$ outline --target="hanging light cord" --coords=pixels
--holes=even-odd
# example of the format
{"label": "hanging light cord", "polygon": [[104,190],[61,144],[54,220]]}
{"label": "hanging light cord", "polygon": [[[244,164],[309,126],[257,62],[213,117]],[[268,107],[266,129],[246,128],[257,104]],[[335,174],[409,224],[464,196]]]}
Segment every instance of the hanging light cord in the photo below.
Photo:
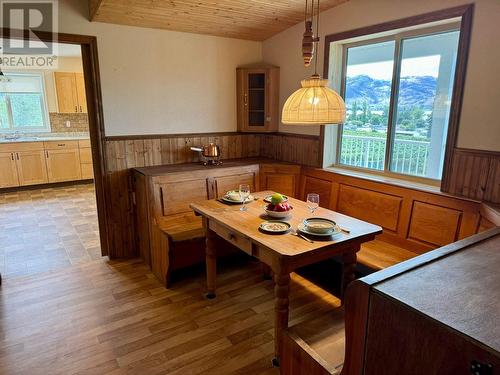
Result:
{"label": "hanging light cord", "polygon": [[[319,33],[319,22],[320,4],[320,0],[317,0],[317,4],[316,25],[316,31],[315,40],[314,42],[316,47],[315,68],[315,76],[318,76],[317,70],[319,54],[320,54],[319,49],[319,40],[320,42]],[[314,0],[313,1],[313,10],[312,12],[314,17]]]}

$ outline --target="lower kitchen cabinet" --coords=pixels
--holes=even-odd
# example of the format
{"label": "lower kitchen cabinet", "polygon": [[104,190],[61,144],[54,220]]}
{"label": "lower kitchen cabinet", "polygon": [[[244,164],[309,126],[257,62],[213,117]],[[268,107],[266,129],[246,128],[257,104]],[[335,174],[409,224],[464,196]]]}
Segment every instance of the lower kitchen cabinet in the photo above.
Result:
{"label": "lower kitchen cabinet", "polygon": [[35,150],[31,151],[25,151],[15,152],[17,171],[19,178],[19,184],[23,186],[39,184],[43,184],[48,182],[47,168],[45,160],[45,154],[43,150]]}
{"label": "lower kitchen cabinet", "polygon": [[26,142],[0,143],[0,188],[4,188],[81,180],[86,179],[93,179],[93,170],[90,141],[86,140],[62,140],[64,141]]}
{"label": "lower kitchen cabinet", "polygon": [[48,175],[48,181],[51,183],[68,181],[81,180],[81,171],[79,149],[57,149],[55,150],[46,150],[46,159]]}
{"label": "lower kitchen cabinet", "polygon": [[2,152],[0,155],[0,188],[3,188],[19,186],[19,181],[16,164],[15,154],[12,152]]}

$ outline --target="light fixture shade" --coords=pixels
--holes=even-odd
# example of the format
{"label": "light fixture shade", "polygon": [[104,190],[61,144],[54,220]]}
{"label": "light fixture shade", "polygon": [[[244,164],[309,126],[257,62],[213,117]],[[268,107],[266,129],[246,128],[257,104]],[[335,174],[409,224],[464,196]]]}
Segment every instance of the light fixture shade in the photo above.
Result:
{"label": "light fixture shade", "polygon": [[292,125],[310,125],[339,124],[345,122],[346,114],[346,109],[344,101],[340,95],[328,87],[327,88],[328,80],[319,78],[316,74],[309,79],[301,80],[302,88],[294,92],[287,100],[284,105],[282,112],[282,123]]}

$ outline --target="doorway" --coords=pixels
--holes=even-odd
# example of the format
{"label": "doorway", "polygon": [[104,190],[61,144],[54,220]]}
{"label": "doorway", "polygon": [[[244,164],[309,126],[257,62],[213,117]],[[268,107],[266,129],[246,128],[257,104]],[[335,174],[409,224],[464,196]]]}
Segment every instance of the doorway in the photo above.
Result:
{"label": "doorway", "polygon": [[[103,126],[96,37],[59,34],[54,49],[57,63],[49,67],[21,69],[3,64],[0,79],[0,160],[2,166],[0,176],[0,274],[3,278],[34,274],[100,259],[108,254],[104,187]],[[53,35],[40,33],[37,38],[51,44]],[[3,29],[3,38],[8,38],[12,31]]]}

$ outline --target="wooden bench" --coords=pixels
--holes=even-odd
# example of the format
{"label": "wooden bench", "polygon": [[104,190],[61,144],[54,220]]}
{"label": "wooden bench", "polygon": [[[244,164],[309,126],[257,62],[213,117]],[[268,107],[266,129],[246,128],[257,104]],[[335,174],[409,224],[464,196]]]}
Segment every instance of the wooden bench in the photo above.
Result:
{"label": "wooden bench", "polygon": [[382,240],[373,240],[362,245],[360,250],[357,255],[357,262],[374,270],[379,270],[387,268],[391,266],[420,255]]}
{"label": "wooden bench", "polygon": [[[201,217],[196,217],[190,207],[191,203],[219,197],[228,190],[237,189],[240,183],[248,183],[254,191],[258,185],[258,165],[235,168],[208,169],[189,173],[181,173],[169,175],[157,176],[152,178],[153,202],[151,232],[151,268],[153,273],[169,288],[172,271],[205,261],[205,237]],[[224,256],[234,251],[232,246],[220,239],[217,256]],[[207,177],[207,172],[211,172],[214,176]]]}
{"label": "wooden bench", "polygon": [[303,322],[288,329],[283,336],[282,352],[280,354],[280,368],[282,374],[293,375],[332,375],[340,374],[343,366],[345,353],[345,321],[343,308],[338,308],[323,315],[315,319]]}

